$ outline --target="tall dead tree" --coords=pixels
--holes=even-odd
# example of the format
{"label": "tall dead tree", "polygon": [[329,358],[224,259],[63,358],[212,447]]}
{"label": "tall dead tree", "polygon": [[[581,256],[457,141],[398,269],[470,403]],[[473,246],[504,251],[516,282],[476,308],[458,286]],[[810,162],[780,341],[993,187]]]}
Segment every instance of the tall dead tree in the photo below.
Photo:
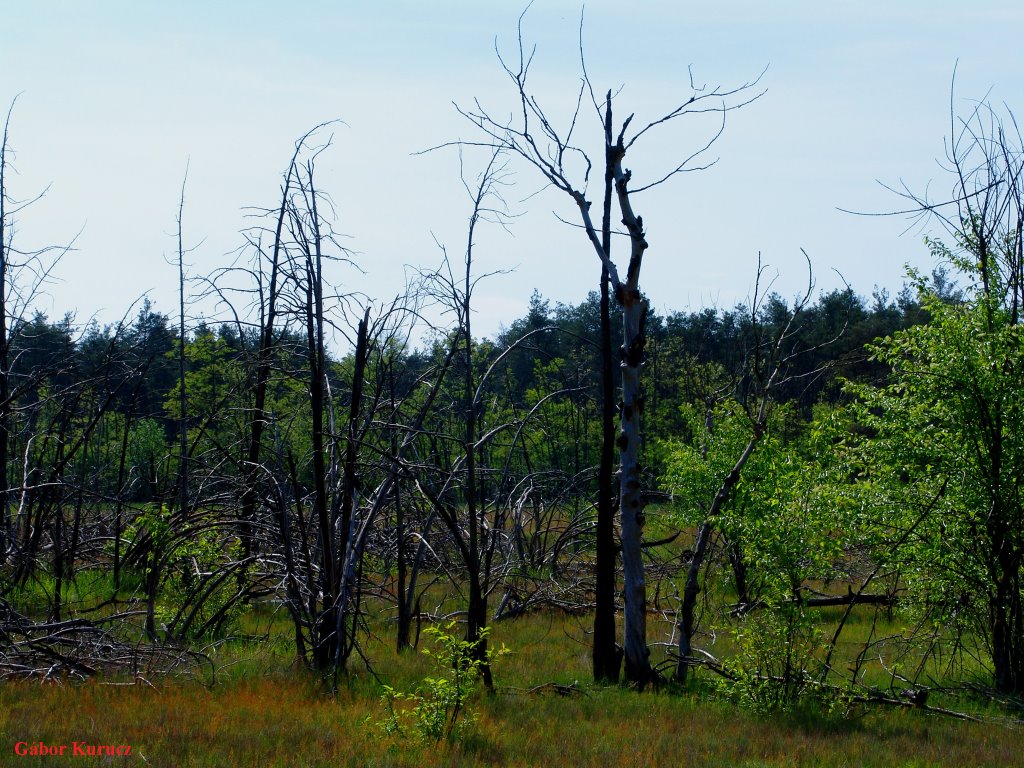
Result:
{"label": "tall dead tree", "polygon": [[[294,623],[297,658],[335,683],[354,647],[363,553],[374,521],[392,495],[407,440],[397,440],[397,458],[379,452],[378,417],[385,388],[371,376],[381,352],[411,314],[399,298],[375,315],[370,308],[356,307],[355,297],[331,287],[330,265],[350,260],[332,223],[336,215],[330,197],[316,183],[316,160],[332,144],[321,124],[299,139],[284,176],[279,207],[262,212],[271,223],[246,235],[256,261],[248,267],[223,269],[209,287],[235,315],[243,339],[243,322],[230,301],[233,294],[249,295],[258,321],[252,406],[248,414],[240,498],[242,534],[255,550],[257,533],[264,537],[260,560],[281,576],[285,605]],[[343,329],[357,312],[359,320],[352,324],[351,378],[330,356],[329,345],[334,334],[349,335]],[[301,406],[280,402],[280,382],[302,381]],[[433,395],[416,418],[422,421]],[[408,425],[387,424],[402,433]],[[376,450],[375,465],[366,458]]]}
{"label": "tall dead tree", "polygon": [[179,337],[178,352],[179,398],[180,415],[179,420],[179,513],[182,518],[186,518],[188,511],[188,436],[186,372],[185,288],[186,282],[184,266],[183,225],[184,202],[188,171],[188,165],[186,165],[179,201],[177,220],[177,255],[179,298]]}
{"label": "tall dead tree", "polygon": [[[255,315],[256,346],[246,430],[239,471],[240,489],[239,533],[244,561],[260,548],[259,512],[266,499],[277,499],[275,514],[284,543],[286,567],[291,595],[286,603],[295,619],[298,657],[324,672],[332,667],[336,649],[334,610],[338,578],[334,529],[330,521],[326,452],[329,439],[325,424],[326,365],[323,267],[325,246],[333,242],[333,234],[318,210],[321,194],[314,185],[314,160],[331,142],[316,143],[316,136],[328,123],[314,127],[298,139],[283,175],[279,205],[261,213],[271,222],[269,226],[258,226],[245,235],[254,260],[249,267],[233,266],[219,271],[209,282],[209,290],[234,314],[240,339],[245,339],[244,323],[234,305],[233,294],[248,295]],[[300,328],[305,340],[305,359],[308,375],[312,427],[311,431],[314,522],[322,545],[315,559],[306,545],[303,566],[309,585],[300,599],[296,573],[299,563],[290,548],[291,525],[284,495],[277,487],[275,468],[266,466],[267,444],[275,416],[269,403],[274,372],[281,364],[283,338],[290,335],[293,346],[298,336],[293,326]],[[302,499],[294,480],[302,536],[306,535],[301,507]],[[310,638],[303,637],[302,630],[310,631]],[[317,578],[323,582],[314,588]]]}
{"label": "tall dead tree", "polygon": [[[256,342],[251,405],[248,412],[248,427],[241,458],[241,502],[239,514],[239,527],[244,556],[248,557],[256,547],[255,520],[260,498],[261,463],[264,451],[265,433],[269,424],[267,401],[270,382],[282,329],[282,303],[283,263],[286,258],[286,225],[299,167],[298,158],[307,149],[312,138],[325,124],[319,124],[297,140],[283,176],[279,206],[263,213],[272,218],[273,226],[266,229],[259,227],[245,236],[255,255],[251,268],[231,267],[220,271],[210,282],[210,292],[235,314],[240,339],[245,339],[242,324],[229,297],[231,293],[251,293],[256,314]],[[217,283],[237,276],[239,272],[256,283],[255,289],[223,287]]]}
{"label": "tall dead tree", "polygon": [[[501,427],[483,432],[480,422],[482,386],[475,369],[475,344],[472,334],[471,314],[474,287],[482,277],[473,273],[474,248],[478,225],[484,220],[504,224],[508,217],[500,191],[507,173],[506,160],[502,152],[494,151],[475,185],[463,182],[472,201],[462,275],[455,275],[446,255],[442,269],[426,277],[427,291],[449,312],[455,316],[456,330],[450,342],[455,359],[461,358],[462,371],[457,408],[462,416],[462,433],[455,438],[459,444],[457,461],[437,489],[431,490],[426,483],[418,483],[418,489],[426,496],[454,539],[465,568],[468,591],[467,620],[467,642],[471,643],[475,657],[481,662],[481,674],[488,689],[493,685],[487,650],[487,602],[492,562],[498,525],[489,525],[481,492],[481,451]],[[445,499],[459,486],[462,498]]]}
{"label": "tall dead tree", "polygon": [[[326,343],[333,327],[332,316],[343,310],[349,298],[332,290],[325,271],[330,262],[346,261],[348,252],[340,244],[330,222],[330,200],[315,183],[315,164],[319,154],[331,146],[329,137],[296,169],[294,193],[287,204],[288,242],[285,247],[287,256],[282,266],[287,288],[286,299],[304,332],[311,424],[310,432],[312,484],[311,504],[318,540],[319,607],[312,612],[313,667],[322,672],[339,671],[350,649],[346,644],[345,619],[346,604],[351,591],[351,549],[356,498],[356,466],[363,395],[363,381],[370,345],[369,308],[358,324],[347,429],[335,428],[333,395],[330,386]],[[341,446],[341,431],[345,431],[344,451]]]}
{"label": "tall dead tree", "polygon": [[12,495],[10,471],[12,432],[15,402],[20,394],[12,379],[11,369],[16,357],[12,352],[26,313],[57,263],[72,248],[72,244],[28,249],[14,246],[15,219],[19,213],[42,198],[46,190],[33,197],[19,200],[10,194],[8,183],[12,152],[9,141],[10,122],[17,96],[7,111],[0,143],[0,565],[5,562],[15,545],[16,533],[11,509]]}
{"label": "tall dead tree", "polygon": [[[599,462],[595,562],[595,610],[592,652],[592,668],[595,681],[618,682],[623,654],[616,642],[615,614],[616,610],[616,564],[614,476],[615,426],[615,379],[611,322],[610,277],[608,269],[602,261],[599,311],[601,406],[601,445]],[[602,249],[607,256],[611,254],[611,215],[615,181],[611,163],[605,162],[601,235]],[[606,107],[604,129],[606,153],[611,145],[612,115],[610,100]]]}
{"label": "tall dead tree", "polygon": [[13,532],[9,506],[8,453],[10,439],[11,403],[9,379],[8,304],[10,257],[10,238],[8,226],[7,160],[9,123],[13,106],[13,102],[5,120],[0,155],[0,517],[0,564],[5,563]]}
{"label": "tall dead tree", "polygon": [[[704,169],[712,163],[700,161],[724,130],[725,112],[741,107],[761,95],[756,89],[759,78],[731,89],[698,87],[690,80],[690,95],[663,115],[631,131],[634,115],[629,115],[614,134],[613,99],[611,90],[599,104],[584,65],[581,89],[575,97],[576,106],[563,133],[530,91],[526,82],[535,51],[524,51],[521,15],[518,30],[518,63],[511,66],[498,54],[502,66],[513,86],[518,102],[514,117],[507,122],[498,120],[477,100],[472,109],[457,108],[484,136],[483,141],[460,143],[501,149],[525,159],[550,184],[574,200],[584,230],[600,262],[622,316],[623,338],[619,353],[620,381],[619,430],[616,442],[619,452],[619,516],[624,584],[624,651],[626,679],[643,686],[653,678],[646,638],[646,596],[642,549],[644,517],[640,459],[640,423],[644,404],[640,376],[645,344],[644,321],[647,305],[640,288],[641,267],[648,244],[642,217],[634,211],[633,200],[638,193],[657,187],[680,173]],[[722,115],[722,122],[701,147],[648,182],[632,187],[632,171],[625,166],[627,154],[642,136],[681,117],[710,112]],[[601,131],[605,167],[607,215],[600,230],[592,218],[588,182],[593,163],[590,156],[573,138],[585,96],[591,100]],[[629,243],[629,257],[624,275],[611,257],[610,207],[614,196]],[[602,562],[598,578],[606,593],[612,563],[607,562],[608,521],[601,521]],[[601,653],[601,677],[609,677],[618,668],[606,647]],[[607,640],[607,606],[602,603],[600,638]]]}

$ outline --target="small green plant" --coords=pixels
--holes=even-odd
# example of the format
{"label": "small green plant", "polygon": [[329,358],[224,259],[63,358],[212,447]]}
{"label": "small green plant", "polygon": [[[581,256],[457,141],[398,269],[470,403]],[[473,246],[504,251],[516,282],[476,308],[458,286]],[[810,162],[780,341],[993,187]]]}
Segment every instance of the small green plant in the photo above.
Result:
{"label": "small green plant", "polygon": [[814,652],[821,642],[818,629],[799,605],[781,604],[745,617],[736,633],[738,654],[726,664],[733,676],[722,684],[726,692],[743,707],[762,713],[790,710],[806,697],[815,694],[812,671],[817,662]]}
{"label": "small green plant", "polygon": [[413,692],[403,692],[385,684],[381,699],[388,708],[389,715],[377,725],[388,735],[404,735],[411,726],[421,741],[438,743],[444,738],[455,742],[464,736],[469,725],[476,721],[478,714],[467,706],[468,699],[475,689],[483,666],[509,652],[504,646],[495,651],[488,650],[482,659],[476,652],[486,639],[488,629],[484,629],[479,640],[473,642],[462,639],[455,634],[456,622],[452,621],[443,627],[431,626],[423,631],[433,640],[433,648],[424,648],[423,653],[434,660],[435,676],[425,677]]}

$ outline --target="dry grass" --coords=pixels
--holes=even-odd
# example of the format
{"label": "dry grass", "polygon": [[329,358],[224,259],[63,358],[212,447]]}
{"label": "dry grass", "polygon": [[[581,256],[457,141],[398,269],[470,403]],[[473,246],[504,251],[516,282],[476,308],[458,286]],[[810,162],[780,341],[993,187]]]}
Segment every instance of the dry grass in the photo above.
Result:
{"label": "dry grass", "polygon": [[[1008,766],[1024,764],[1024,732],[1002,726],[955,722],[906,711],[875,711],[854,720],[835,720],[813,713],[762,718],[698,694],[637,693],[617,687],[595,688],[587,685],[589,664],[584,627],[575,618],[541,614],[497,625],[492,638],[515,651],[497,662],[498,695],[479,695],[473,704],[480,718],[462,743],[433,745],[383,734],[374,724],[385,716],[376,679],[361,668],[351,674],[336,697],[326,695],[306,674],[289,669],[286,646],[266,642],[230,649],[218,661],[228,667],[210,686],[193,679],[118,686],[94,682],[79,686],[30,683],[0,684],[0,766],[90,765],[219,766],[613,766],[705,765],[710,766]],[[367,650],[379,675],[394,686],[409,688],[429,669],[421,654],[395,654],[389,637],[372,640]],[[17,756],[13,748],[18,741],[58,744],[131,744],[132,756],[102,758]],[[528,694],[525,689],[548,681],[569,684],[578,679],[583,692],[566,698],[553,693]]]}
{"label": "dry grass", "polygon": [[1,691],[0,740],[3,765],[104,764],[97,760],[18,757],[13,752],[15,742],[132,744],[131,757],[106,759],[110,763],[168,766],[440,766],[451,765],[552,766],[766,765],[865,766],[912,766],[1020,765],[1022,742],[1019,730],[927,718],[908,712],[881,713],[853,723],[809,725],[790,717],[762,721],[718,703],[698,702],[691,697],[633,693],[619,689],[595,690],[578,697],[500,695],[476,703],[482,714],[472,734],[460,744],[435,746],[384,736],[365,722],[382,716],[378,700],[366,690],[344,691],[336,698],[322,696],[301,676],[235,681],[211,691],[194,684],[173,683],[154,690],[143,686],[115,687],[92,684],[73,689],[33,684],[6,685]]}

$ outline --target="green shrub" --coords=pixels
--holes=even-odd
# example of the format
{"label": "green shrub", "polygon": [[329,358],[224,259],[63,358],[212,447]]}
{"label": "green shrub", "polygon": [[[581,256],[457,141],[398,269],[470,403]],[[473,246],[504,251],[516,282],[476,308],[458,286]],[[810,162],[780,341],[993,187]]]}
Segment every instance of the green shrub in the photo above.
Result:
{"label": "green shrub", "polygon": [[750,613],[744,617],[736,634],[737,654],[725,664],[733,677],[723,682],[727,693],[742,706],[762,713],[791,710],[804,698],[818,693],[811,675],[818,663],[814,653],[821,643],[820,631],[799,604],[783,604]]}
{"label": "green shrub", "polygon": [[424,678],[413,692],[401,692],[385,684],[382,699],[390,714],[377,725],[388,735],[406,735],[410,726],[421,741],[438,743],[443,739],[455,741],[463,738],[469,725],[475,722],[478,713],[467,707],[467,701],[477,686],[482,667],[509,651],[503,646],[496,651],[487,651],[485,660],[476,656],[477,647],[486,640],[487,629],[482,630],[480,639],[475,642],[464,640],[454,634],[457,622],[453,621],[442,627],[432,626],[423,631],[433,639],[434,648],[424,648],[423,653],[433,659],[435,675]]}

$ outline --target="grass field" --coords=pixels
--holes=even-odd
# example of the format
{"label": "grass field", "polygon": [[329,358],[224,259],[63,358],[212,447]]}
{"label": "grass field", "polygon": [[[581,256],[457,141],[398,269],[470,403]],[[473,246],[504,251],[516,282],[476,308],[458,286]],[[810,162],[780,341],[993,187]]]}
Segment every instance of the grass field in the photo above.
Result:
{"label": "grass field", "polygon": [[[379,681],[407,691],[431,671],[430,660],[420,653],[395,654],[390,636],[371,639],[367,650],[374,663],[374,675],[356,662],[336,697],[325,693],[317,682],[291,666],[287,644],[268,639],[224,646],[214,658],[219,672],[184,679],[66,684],[15,682],[0,683],[0,766],[103,765],[202,766],[698,766],[1024,766],[1024,730],[994,721],[1006,713],[991,712],[992,722],[969,723],[897,709],[860,710],[843,717],[808,709],[781,715],[756,715],[713,695],[705,677],[688,692],[645,692],[590,685],[586,625],[574,617],[542,613],[495,625],[493,640],[513,650],[495,663],[496,695],[476,694],[470,704],[478,717],[460,741],[422,744],[415,736],[386,735],[377,724],[387,718]],[[72,754],[75,741],[84,752],[85,745],[131,745],[131,755],[79,756]],[[64,757],[20,755],[14,749],[19,744],[67,745]],[[573,686],[568,696],[549,686],[530,693],[531,688],[548,683]]]}

